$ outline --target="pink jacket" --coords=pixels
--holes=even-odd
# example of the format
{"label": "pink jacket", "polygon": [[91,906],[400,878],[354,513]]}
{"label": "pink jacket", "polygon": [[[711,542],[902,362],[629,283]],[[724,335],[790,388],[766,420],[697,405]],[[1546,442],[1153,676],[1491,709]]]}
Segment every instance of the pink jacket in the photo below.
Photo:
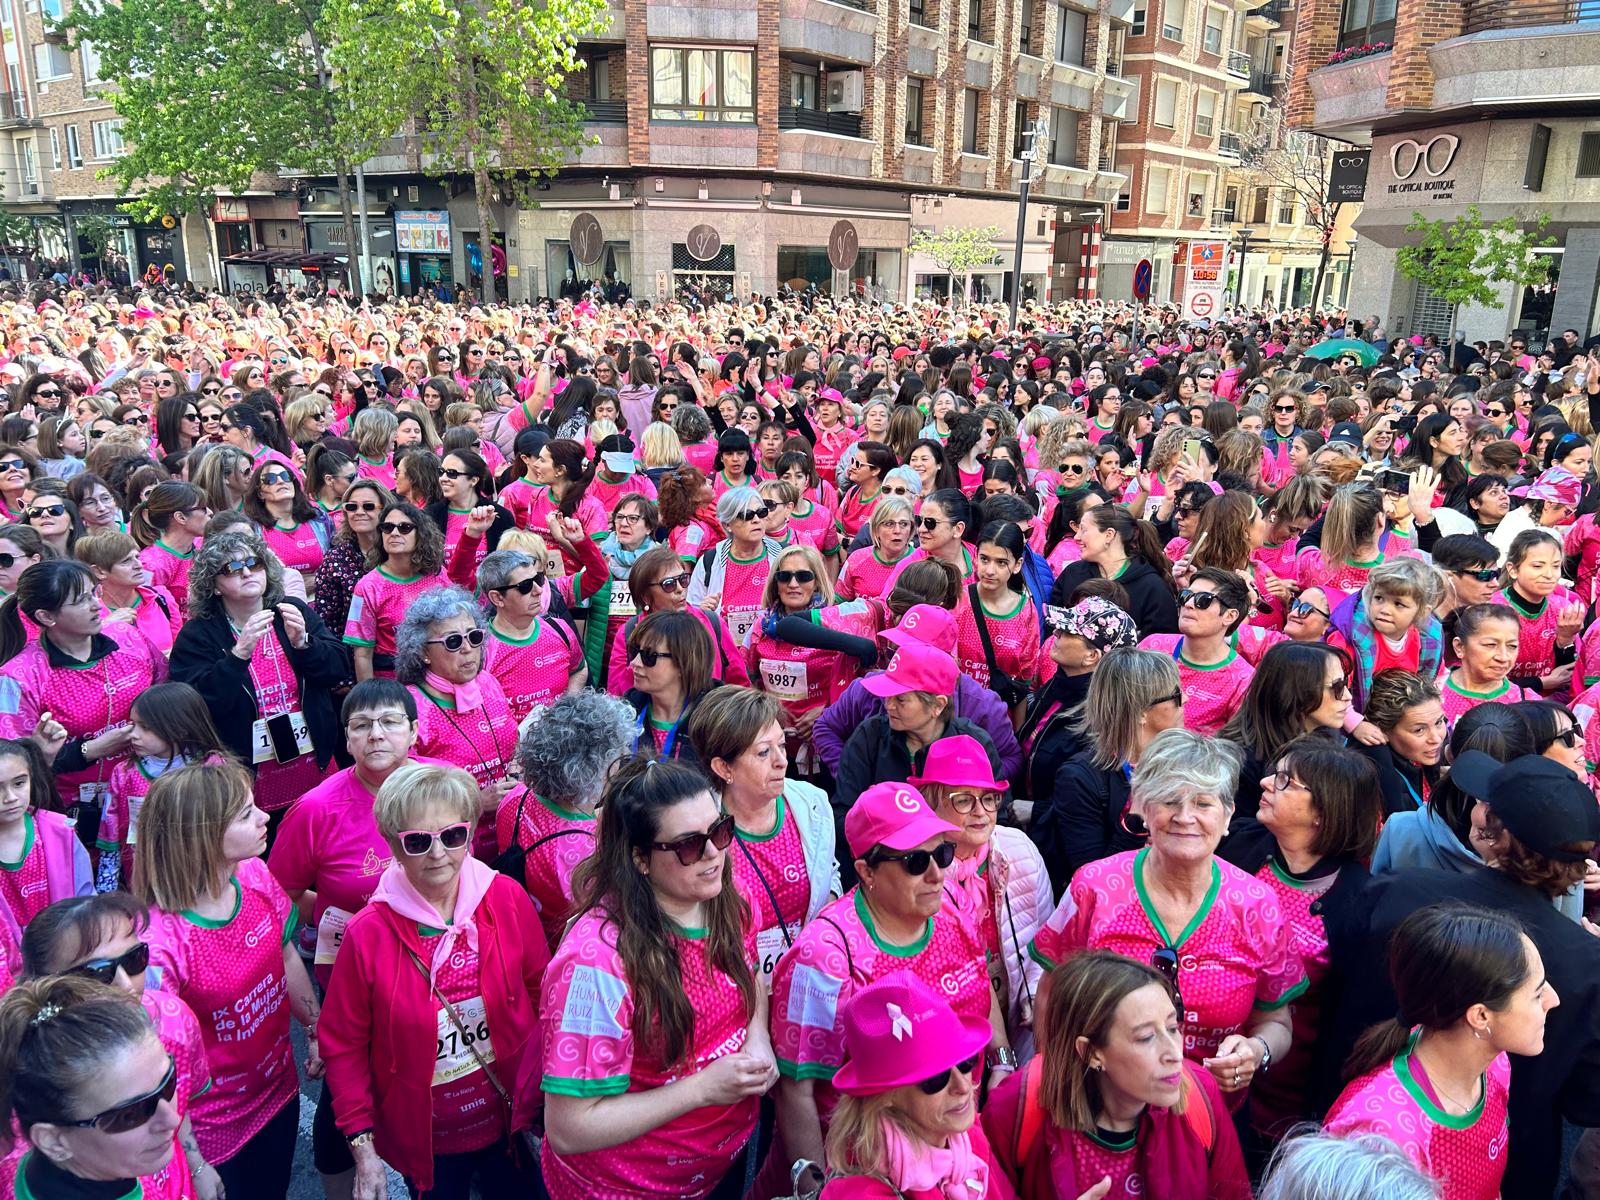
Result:
{"label": "pink jacket", "polygon": [[52,903],[76,896],[92,895],[94,891],[93,876],[88,855],[65,816],[51,811],[39,810],[33,814],[37,841],[45,860],[48,902]]}
{"label": "pink jacket", "polygon": [[[417,1049],[435,1044],[439,1007],[426,978],[406,950],[428,961],[416,928],[395,915],[386,904],[374,902],[349,920],[317,1028],[339,1130],[347,1136],[372,1129],[379,1156],[424,1191],[432,1188],[432,1059]],[[476,910],[481,985],[494,1051],[494,1075],[513,1095],[525,1054],[539,1061],[537,1002],[550,951],[532,902],[520,886],[498,875]]]}

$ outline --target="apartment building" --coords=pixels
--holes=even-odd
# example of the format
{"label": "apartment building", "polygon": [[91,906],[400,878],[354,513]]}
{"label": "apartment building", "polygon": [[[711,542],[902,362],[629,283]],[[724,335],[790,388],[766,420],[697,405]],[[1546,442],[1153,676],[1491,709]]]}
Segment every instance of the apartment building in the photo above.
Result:
{"label": "apartment building", "polygon": [[1551,286],[1535,288],[1502,287],[1493,306],[1462,308],[1459,325],[1468,338],[1499,338],[1515,331],[1536,343],[1567,328],[1592,332],[1600,273],[1600,121],[1594,117],[1592,74],[1600,64],[1600,20],[1591,5],[1544,0],[1299,0],[1287,114],[1292,122],[1356,148],[1370,147],[1370,160],[1351,273],[1350,303],[1358,316],[1378,315],[1392,332],[1448,332],[1449,305],[1395,271],[1396,251],[1418,236],[1405,231],[1415,213],[1452,220],[1473,204],[1491,221],[1510,215],[1524,223],[1549,213]]}

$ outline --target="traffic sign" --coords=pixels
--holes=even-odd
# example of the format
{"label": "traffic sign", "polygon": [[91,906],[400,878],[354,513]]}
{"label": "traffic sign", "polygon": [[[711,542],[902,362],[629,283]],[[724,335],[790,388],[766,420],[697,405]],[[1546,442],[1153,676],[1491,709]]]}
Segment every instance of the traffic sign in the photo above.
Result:
{"label": "traffic sign", "polygon": [[1215,309],[1215,296],[1209,291],[1196,291],[1190,297],[1189,307],[1194,316],[1204,318],[1211,316]]}
{"label": "traffic sign", "polygon": [[1140,259],[1133,272],[1132,287],[1134,297],[1141,301],[1147,301],[1151,291],[1153,268],[1150,259]]}

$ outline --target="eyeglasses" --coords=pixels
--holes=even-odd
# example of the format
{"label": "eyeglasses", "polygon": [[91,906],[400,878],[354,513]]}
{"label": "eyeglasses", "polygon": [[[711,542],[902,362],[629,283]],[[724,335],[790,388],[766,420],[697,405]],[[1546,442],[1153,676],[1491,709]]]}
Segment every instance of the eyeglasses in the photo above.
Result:
{"label": "eyeglasses", "polygon": [[981,1051],[949,1068],[920,1082],[917,1085],[924,1094],[931,1096],[938,1095],[948,1087],[953,1072],[958,1071],[964,1075],[971,1076],[984,1056]]}
{"label": "eyeglasses", "polygon": [[880,489],[884,495],[907,497],[910,493],[909,487],[904,485],[896,486],[890,486],[886,485]]}
{"label": "eyeglasses", "polygon": [[1308,601],[1302,600],[1296,600],[1289,608],[1289,615],[1303,619],[1309,615],[1314,613],[1326,620],[1331,620],[1331,613],[1316,606]]}
{"label": "eyeglasses", "polygon": [[416,525],[408,521],[401,521],[397,522],[382,522],[379,526],[380,532],[385,535],[394,534],[408,535],[416,531]]}
{"label": "eyeglasses", "polygon": [[257,557],[250,555],[225,563],[218,572],[225,576],[243,575],[254,571],[262,565]]}
{"label": "eyeglasses", "polygon": [[436,644],[444,646],[446,650],[453,653],[461,650],[464,645],[475,648],[481,646],[485,639],[485,632],[480,629],[473,629],[465,633],[455,632],[438,639],[429,639],[425,644],[432,645]]}
{"label": "eyeglasses", "polygon": [[1148,708],[1154,708],[1166,703],[1170,703],[1175,705],[1181,707],[1184,699],[1180,689],[1168,695],[1159,698],[1151,702]]}
{"label": "eyeglasses", "polygon": [[1153,951],[1150,964],[1167,980],[1174,994],[1180,1020],[1182,1019],[1183,1008],[1179,983],[1179,958],[1175,948],[1164,946]]}
{"label": "eyeglasses", "polygon": [[35,506],[27,509],[25,515],[30,519],[45,517],[60,517],[65,515],[67,511],[63,504],[54,504],[45,506]]}
{"label": "eyeglasses", "polygon": [[937,528],[942,523],[940,518],[929,516],[919,517],[917,523],[922,529],[931,531]]}
{"label": "eyeglasses", "polygon": [[1479,569],[1469,569],[1458,571],[1457,574],[1471,578],[1482,583],[1490,583],[1496,581],[1500,575],[1500,570],[1497,566]]}
{"label": "eyeglasses", "polygon": [[643,514],[635,512],[619,512],[614,514],[614,520],[619,523],[624,522],[638,522],[644,520]]}
{"label": "eyeglasses", "polygon": [[767,507],[763,507],[755,510],[750,510],[740,513],[736,519],[746,521],[765,520],[770,514],[771,510]]}
{"label": "eyeglasses", "polygon": [[545,584],[547,578],[545,572],[539,572],[534,575],[515,584],[508,584],[502,587],[490,589],[505,594],[513,591],[525,596],[530,595],[535,588],[542,588]]}
{"label": "eyeglasses", "polygon": [[122,970],[131,978],[142,975],[148,966],[150,954],[148,944],[139,942],[116,958],[92,959],[67,970],[64,974],[82,976],[110,986],[114,981],[118,970]]}
{"label": "eyeglasses", "polygon": [[1328,693],[1336,700],[1344,700],[1350,696],[1350,690],[1348,682],[1345,678],[1339,677],[1329,682],[1326,686]]}
{"label": "eyeglasses", "polygon": [[467,845],[471,835],[471,826],[464,821],[436,831],[408,830],[401,833],[399,838],[402,849],[407,856],[418,857],[429,854],[436,839],[445,851],[461,850]]}
{"label": "eyeglasses", "polygon": [[774,579],[781,585],[795,583],[806,584],[814,582],[816,578],[815,572],[808,569],[799,569],[797,570],[781,570],[774,573]]}
{"label": "eyeglasses", "polygon": [[1291,786],[1309,790],[1309,785],[1294,777],[1290,771],[1280,768],[1272,777],[1275,790],[1281,791]]}
{"label": "eyeglasses", "polygon": [[261,484],[273,485],[292,482],[293,476],[286,470],[270,470],[262,473],[260,479]]}
{"label": "eyeglasses", "polygon": [[674,593],[686,587],[690,580],[690,575],[687,571],[676,575],[664,577],[655,582],[655,586],[668,593]]}
{"label": "eyeglasses", "polygon": [[1214,603],[1220,602],[1220,597],[1214,592],[1205,592],[1192,589],[1185,589],[1179,593],[1179,606],[1192,605],[1198,611],[1208,611]]}
{"label": "eyeglasses", "polygon": [[367,736],[376,730],[392,734],[404,732],[410,727],[412,721],[403,713],[390,713],[374,718],[354,717],[346,725],[347,733],[356,737]]}
{"label": "eyeglasses", "polygon": [[1275,405],[1272,410],[1276,413],[1285,414],[1292,414],[1298,411],[1296,406],[1292,405],[1285,406],[1283,405]]}
{"label": "eyeglasses", "polygon": [[635,651],[634,657],[647,669],[653,668],[661,659],[670,659],[674,657],[670,652],[648,648],[641,647]]}
{"label": "eyeglasses", "polygon": [[703,833],[693,833],[671,842],[650,842],[650,849],[675,854],[680,864],[686,866],[692,866],[704,859],[707,843],[719,851],[725,850],[732,842],[735,830],[734,819],[731,814],[723,814]]}
{"label": "eyeglasses", "polygon": [[172,1103],[177,1089],[175,1061],[169,1056],[169,1066],[160,1084],[153,1091],[106,1110],[93,1117],[81,1120],[59,1119],[49,1123],[70,1128],[97,1128],[106,1134],[120,1134],[141,1128],[150,1122],[162,1101]]}
{"label": "eyeglasses", "polygon": [[979,804],[988,812],[997,812],[1000,799],[999,793],[991,791],[978,791],[962,790],[948,793],[947,798],[952,808],[958,813],[964,815],[971,814]]}
{"label": "eyeglasses", "polygon": [[372,512],[377,510],[379,506],[375,501],[362,502],[352,501],[348,501],[343,504],[344,511],[348,513],[363,512]]}
{"label": "eyeglasses", "polygon": [[954,861],[956,847],[954,842],[944,841],[931,851],[921,849],[905,852],[897,852],[879,849],[870,852],[868,858],[869,865],[876,867],[887,862],[897,862],[910,877],[923,877],[932,865],[938,865],[941,870],[948,869]]}
{"label": "eyeglasses", "polygon": [[1581,736],[1580,730],[1576,727],[1569,725],[1560,732],[1556,733],[1551,740],[1552,745],[1558,742],[1569,749],[1575,748],[1579,743]]}

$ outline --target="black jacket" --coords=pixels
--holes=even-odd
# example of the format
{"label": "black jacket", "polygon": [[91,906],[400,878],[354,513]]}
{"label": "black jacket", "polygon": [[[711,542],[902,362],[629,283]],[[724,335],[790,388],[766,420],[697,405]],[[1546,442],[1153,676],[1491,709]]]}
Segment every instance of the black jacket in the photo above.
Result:
{"label": "black jacket", "polygon": [[[1129,558],[1123,572],[1116,580],[1127,592],[1129,599],[1129,613],[1134,619],[1141,637],[1157,634],[1169,634],[1178,632],[1178,613],[1175,594],[1153,567],[1139,558]],[[1050,603],[1065,608],[1071,594],[1078,585],[1087,580],[1101,577],[1099,567],[1094,563],[1081,560],[1066,566],[1052,588]]]}
{"label": "black jacket", "polygon": [[1095,751],[1088,747],[1067,761],[1057,771],[1050,801],[1042,810],[1036,807],[1030,834],[1042,855],[1058,895],[1079,867],[1089,862],[1143,846],[1148,839],[1137,817],[1124,818],[1131,794],[1128,775],[1122,767],[1100,768],[1093,761]]}
{"label": "black jacket", "polygon": [[1018,735],[1019,744],[1032,740],[1019,781],[1019,796],[1034,802],[1034,820],[1038,821],[1041,808],[1048,806],[1052,797],[1054,781],[1061,766],[1088,745],[1087,732],[1072,728],[1093,676],[1092,672],[1071,676],[1058,672],[1044,688],[1035,695]]}
{"label": "black jacket", "polygon": [[[171,679],[194,686],[204,699],[224,744],[247,766],[252,761],[252,725],[260,715],[248,663],[231,653],[236,640],[225,615],[220,609],[208,616],[187,621],[176,636],[169,663]],[[332,689],[352,675],[349,650],[305,603],[288,597],[285,601],[301,611],[309,639],[305,650],[291,647],[281,615],[274,618],[273,630],[297,678],[299,701],[320,766],[337,757],[342,766],[351,764],[339,724]]]}
{"label": "black jacket", "polygon": [[[1512,1056],[1509,1153],[1506,1169],[1507,1196],[1544,1200],[1552,1195],[1563,1160],[1563,1120],[1582,1127],[1600,1127],[1600,940],[1559,912],[1547,897],[1493,869],[1479,867],[1461,873],[1429,870],[1408,871],[1372,878],[1347,913],[1326,915],[1331,967],[1321,1006],[1333,1016],[1330,1061],[1342,1062],[1365,1027],[1396,1016],[1397,1003],[1388,971],[1376,967],[1387,962],[1390,935],[1404,918],[1420,908],[1445,900],[1465,902],[1509,915],[1519,921],[1540,953],[1546,974],[1561,1003],[1547,1015],[1544,1052],[1534,1058]],[[1322,1080],[1318,1099],[1323,1109],[1337,1096],[1339,1080]]]}
{"label": "black jacket", "polygon": [[[1349,744],[1350,748],[1369,758],[1377,769],[1383,800],[1385,817],[1401,812],[1418,810],[1427,791],[1439,780],[1439,768],[1420,768],[1394,754],[1387,744],[1369,746],[1352,739]],[[1425,775],[1427,787],[1423,787]]]}

